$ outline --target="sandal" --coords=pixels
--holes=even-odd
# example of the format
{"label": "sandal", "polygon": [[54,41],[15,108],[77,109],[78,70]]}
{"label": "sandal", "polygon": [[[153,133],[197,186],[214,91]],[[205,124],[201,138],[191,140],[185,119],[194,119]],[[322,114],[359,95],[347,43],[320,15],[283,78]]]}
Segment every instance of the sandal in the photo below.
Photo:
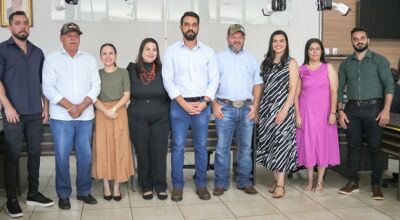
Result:
{"label": "sandal", "polygon": [[303,189],[306,191],[312,191],[314,188],[313,183],[310,184],[309,182]]}
{"label": "sandal", "polygon": [[268,190],[269,193],[274,193],[275,189],[277,185],[277,183],[275,180],[273,184]]}
{"label": "sandal", "polygon": [[272,195],[273,198],[282,198],[285,194],[285,188],[284,186],[276,185],[275,189]]}
{"label": "sandal", "polygon": [[315,192],[323,193],[322,192],[324,191],[323,182],[319,183],[318,182],[315,188]]}

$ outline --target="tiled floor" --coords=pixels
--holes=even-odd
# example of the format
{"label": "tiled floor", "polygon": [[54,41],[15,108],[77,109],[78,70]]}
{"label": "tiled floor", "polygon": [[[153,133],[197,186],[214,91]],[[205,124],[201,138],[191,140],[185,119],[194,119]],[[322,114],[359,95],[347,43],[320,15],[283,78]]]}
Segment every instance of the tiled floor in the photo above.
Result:
{"label": "tiled floor", "polygon": [[[285,198],[279,199],[273,199],[267,191],[268,186],[272,180],[272,174],[261,167],[257,167],[257,182],[256,187],[260,194],[255,195],[248,195],[236,189],[233,181],[230,189],[222,196],[218,197],[212,196],[211,200],[207,201],[200,200],[195,193],[195,188],[192,178],[194,171],[190,169],[184,171],[186,184],[184,191],[184,199],[180,202],[173,202],[169,199],[165,201],[160,201],[156,197],[152,200],[148,201],[142,199],[140,193],[132,191],[130,184],[124,184],[121,189],[124,196],[120,202],[102,200],[102,181],[94,181],[92,193],[98,200],[98,205],[88,205],[76,200],[76,193],[71,196],[72,209],[67,211],[59,210],[57,205],[49,208],[28,207],[24,204],[26,193],[20,197],[20,203],[25,215],[20,219],[41,220],[72,220],[76,219],[87,220],[104,220],[108,219],[119,220],[154,220],[207,219],[220,219],[229,220],[233,219],[248,220],[263,220],[267,219],[280,220],[294,219],[305,220],[334,220],[338,219],[361,220],[373,220],[400,219],[400,202],[396,200],[396,187],[390,184],[388,189],[384,189],[385,201],[376,201],[371,199],[369,187],[369,173],[361,174],[360,192],[349,196],[340,195],[336,192],[347,181],[332,171],[327,172],[325,180],[325,189],[324,193],[307,192],[302,189],[305,183],[306,174],[302,171],[294,175],[287,182]],[[54,157],[42,157],[41,167],[40,190],[46,195],[58,201],[55,191]],[[213,187],[214,173],[210,170],[208,174],[209,180],[208,185],[210,192]],[[72,181],[75,182],[75,159],[71,156],[71,167]],[[2,207],[0,214],[0,220],[10,219]],[[4,191],[0,191],[0,204],[4,204],[6,200]],[[193,161],[193,155],[188,153],[186,163]],[[391,167],[397,167],[397,161],[392,162]]]}

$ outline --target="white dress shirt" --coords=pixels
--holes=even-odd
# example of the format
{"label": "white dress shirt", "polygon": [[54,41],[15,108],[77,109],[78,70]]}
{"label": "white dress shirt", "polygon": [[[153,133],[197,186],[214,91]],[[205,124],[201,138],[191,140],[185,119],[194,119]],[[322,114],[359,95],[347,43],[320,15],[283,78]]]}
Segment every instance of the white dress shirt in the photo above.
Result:
{"label": "white dress shirt", "polygon": [[171,99],[173,99],[180,95],[183,97],[192,97],[207,96],[214,100],[218,85],[218,69],[214,50],[198,41],[196,46],[192,49],[190,49],[184,45],[183,41],[179,41],[168,47],[164,56],[162,72],[163,80],[164,85]]}
{"label": "white dress shirt", "polygon": [[50,53],[45,59],[43,69],[43,92],[50,102],[50,118],[60,120],[90,120],[94,118],[94,107],[91,105],[83,111],[79,118],[73,119],[65,108],[56,104],[63,98],[65,98],[73,104],[78,104],[82,102],[86,96],[90,97],[94,103],[95,102],[100,91],[100,86],[101,82],[98,69],[97,63],[94,57],[86,52],[78,51],[76,55],[72,57],[63,49],[61,50]]}

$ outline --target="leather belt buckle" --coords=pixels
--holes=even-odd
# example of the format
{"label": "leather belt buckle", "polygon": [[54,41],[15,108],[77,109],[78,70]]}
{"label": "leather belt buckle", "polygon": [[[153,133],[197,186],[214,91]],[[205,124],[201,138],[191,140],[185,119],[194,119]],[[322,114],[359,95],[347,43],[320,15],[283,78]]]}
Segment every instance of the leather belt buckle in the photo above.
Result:
{"label": "leather belt buckle", "polygon": [[241,100],[239,101],[232,101],[232,106],[236,108],[240,108],[244,106],[245,102]]}

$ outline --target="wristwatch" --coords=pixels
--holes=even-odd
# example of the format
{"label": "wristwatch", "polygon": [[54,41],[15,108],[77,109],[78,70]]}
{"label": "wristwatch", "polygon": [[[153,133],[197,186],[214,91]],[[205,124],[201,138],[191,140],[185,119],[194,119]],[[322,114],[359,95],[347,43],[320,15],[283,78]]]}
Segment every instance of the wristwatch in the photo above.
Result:
{"label": "wristwatch", "polygon": [[208,107],[210,103],[211,102],[205,99],[202,99],[198,102],[205,102]]}

